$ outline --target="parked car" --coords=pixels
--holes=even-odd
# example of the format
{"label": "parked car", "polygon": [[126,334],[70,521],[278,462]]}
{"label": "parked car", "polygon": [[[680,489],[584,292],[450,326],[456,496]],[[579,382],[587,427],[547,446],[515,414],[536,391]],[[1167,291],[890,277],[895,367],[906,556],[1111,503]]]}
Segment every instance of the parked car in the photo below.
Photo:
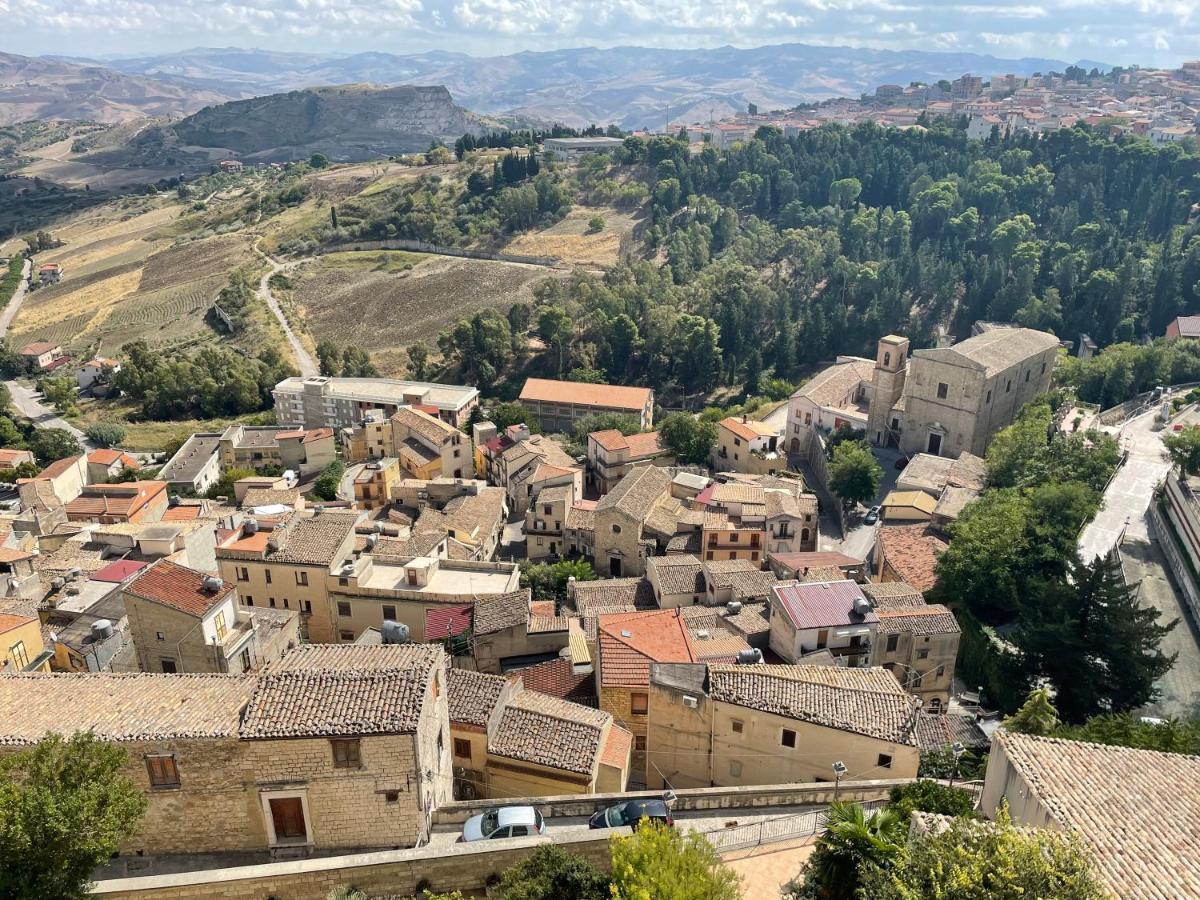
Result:
{"label": "parked car", "polygon": [[627,826],[636,828],[642,819],[646,818],[668,826],[673,826],[673,819],[669,807],[663,800],[654,798],[645,798],[622,802],[596,812],[589,821],[589,827],[593,829]]}
{"label": "parked car", "polygon": [[871,525],[875,524],[879,518],[881,510],[880,506],[877,505],[870,508],[864,519],[864,524]]}
{"label": "parked car", "polygon": [[547,828],[540,812],[532,806],[513,806],[486,810],[482,813],[469,818],[464,824],[460,842],[470,842],[482,840],[541,835],[546,834]]}

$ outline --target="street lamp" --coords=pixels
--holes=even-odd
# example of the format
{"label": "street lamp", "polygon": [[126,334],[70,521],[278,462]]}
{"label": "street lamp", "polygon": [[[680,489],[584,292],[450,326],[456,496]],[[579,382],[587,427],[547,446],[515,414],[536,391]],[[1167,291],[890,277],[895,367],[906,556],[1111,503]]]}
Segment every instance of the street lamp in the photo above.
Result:
{"label": "street lamp", "polygon": [[835,761],[832,766],[833,771],[835,775],[835,790],[834,801],[837,801],[840,788],[840,781],[847,771],[845,764],[841,761]]}
{"label": "street lamp", "polygon": [[964,755],[966,748],[961,742],[954,742],[951,747],[951,751],[954,757],[954,765],[949,782],[949,787],[953,787],[954,781],[958,774],[960,759]]}

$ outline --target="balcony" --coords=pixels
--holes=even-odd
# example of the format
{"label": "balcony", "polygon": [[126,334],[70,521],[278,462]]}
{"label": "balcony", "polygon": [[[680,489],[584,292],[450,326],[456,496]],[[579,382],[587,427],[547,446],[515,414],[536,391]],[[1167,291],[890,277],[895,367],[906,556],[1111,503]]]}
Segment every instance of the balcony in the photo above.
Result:
{"label": "balcony", "polygon": [[836,658],[855,658],[869,655],[871,650],[871,643],[868,641],[855,645],[848,645],[836,647],[828,647],[829,652]]}

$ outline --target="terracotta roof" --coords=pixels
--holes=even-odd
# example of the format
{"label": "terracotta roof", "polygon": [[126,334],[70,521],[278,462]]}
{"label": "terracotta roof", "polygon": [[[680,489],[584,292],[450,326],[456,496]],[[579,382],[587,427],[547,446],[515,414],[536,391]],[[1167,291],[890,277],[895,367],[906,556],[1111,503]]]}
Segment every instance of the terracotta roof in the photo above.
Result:
{"label": "terracotta roof", "polygon": [[179,506],[170,507],[165,511],[161,520],[163,522],[173,522],[194,520],[200,518],[202,511],[202,507],[198,505],[177,505]]}
{"label": "terracotta roof", "polygon": [[525,689],[588,705],[595,705],[596,695],[594,678],[591,672],[580,674],[575,673],[570,659],[565,657],[557,658],[522,669],[515,673],[520,675]]}
{"label": "terracotta roof", "polygon": [[659,467],[649,465],[636,467],[619,482],[615,488],[598,501],[596,509],[598,513],[613,509],[619,510],[637,521],[644,521],[660,498],[667,495],[670,489],[671,477]]}
{"label": "terracotta roof", "polygon": [[600,612],[631,611],[639,609],[657,609],[653,588],[646,578],[618,578],[579,582],[575,582],[571,598],[578,613],[582,616],[594,615]]}
{"label": "terracotta roof", "polygon": [[719,504],[748,504],[765,505],[765,491],[761,484],[754,484],[737,481],[718,483],[714,485],[710,497],[712,503]]}
{"label": "terracotta roof", "polygon": [[698,662],[713,663],[726,663],[731,664],[736,662],[738,654],[751,648],[748,643],[742,636],[724,633],[704,639],[697,638],[694,629],[689,634],[694,659]]}
{"label": "terracotta roof", "polygon": [[797,573],[811,568],[824,567],[857,567],[863,565],[863,560],[852,557],[842,553],[830,551],[815,552],[775,553],[769,554],[769,559],[774,560],[787,569]]}
{"label": "terracotta roof", "polygon": [[606,713],[533,691],[523,691],[515,696],[505,707],[494,733],[489,736],[488,753],[576,773],[591,775],[599,755],[605,727],[611,724],[612,718]]}
{"label": "terracotta roof", "polygon": [[124,451],[106,448],[90,451],[87,457],[87,462],[107,466],[120,462],[125,468],[137,469],[141,467],[137,460],[132,456]]}
{"label": "terracotta roof", "polygon": [[921,751],[939,750],[952,746],[955,742],[959,742],[969,749],[981,750],[988,747],[989,739],[978,727],[973,717],[958,714],[932,713],[923,711],[918,714],[915,725],[915,734]]}
{"label": "terracotta roof", "polygon": [[294,508],[300,496],[300,490],[296,488],[275,489],[267,488],[251,488],[246,491],[240,506],[246,509],[279,505],[289,506]]}
{"label": "terracotta roof", "polygon": [[936,604],[917,608],[878,611],[879,625],[877,630],[879,634],[910,633],[918,636],[961,633],[954,615],[944,605]]}
{"label": "terracotta roof", "polygon": [[651,400],[652,392],[650,388],[583,383],[531,378],[526,381],[519,398],[523,401],[529,400],[553,403],[631,410],[640,415]]}
{"label": "terracotta roof", "polygon": [[598,635],[600,652],[601,682],[603,686],[642,686],[649,684],[649,667],[652,662],[695,662],[684,618],[675,610],[662,610],[600,615],[598,623]]}
{"label": "terracotta roof", "polygon": [[472,606],[468,605],[459,606],[439,607],[427,609],[425,615],[425,641],[436,641],[458,636],[469,630],[471,626]]}
{"label": "terracotta roof", "polygon": [[39,620],[36,616],[26,616],[4,613],[0,613],[0,633],[2,633]]}
{"label": "terracotta roof", "polygon": [[921,706],[920,700],[906,693],[890,672],[880,668],[856,668],[833,666],[787,665],[709,665],[709,693],[713,699],[820,725],[864,735],[895,743],[916,746],[915,721]]}
{"label": "terracotta roof", "polygon": [[234,585],[223,582],[219,579],[220,587],[214,591],[205,590],[205,574],[163,559],[153,565],[123,588],[127,593],[168,606],[191,615],[201,617],[214,607],[223,602],[235,589]]}
{"label": "terracotta roof", "polygon": [[640,433],[628,436],[626,440],[630,453],[630,459],[634,460],[647,458],[665,454],[668,449],[662,444],[659,431]]}
{"label": "terracotta roof", "polygon": [[726,613],[721,616],[723,624],[737,633],[747,636],[763,634],[769,632],[769,605],[765,603],[745,603],[740,611],[734,615]]}
{"label": "terracotta roof", "polygon": [[29,451],[6,448],[0,449],[0,462],[15,464],[19,461],[31,460],[32,456]]}
{"label": "terracotta roof", "polygon": [[302,644],[288,652],[270,666],[270,672],[304,671],[374,671],[423,670],[445,661],[445,655],[439,645],[410,643],[379,645],[336,644]]}
{"label": "terracotta roof", "polygon": [[892,491],[884,499],[881,505],[885,512],[890,508],[912,508],[927,515],[931,514],[937,502],[935,498],[923,491],[915,490],[911,491]]}
{"label": "terracotta roof", "polygon": [[878,623],[879,618],[872,610],[861,616],[854,611],[855,600],[867,601],[858,584],[848,580],[841,581],[776,585],[771,589],[776,605],[796,629],[812,629]]}
{"label": "terracotta roof", "polygon": [[628,448],[629,445],[626,437],[619,429],[609,429],[589,433],[588,438],[594,441],[602,448],[607,451],[612,452]]}
{"label": "terracotta roof", "polygon": [[428,441],[437,447],[453,439],[458,432],[455,428],[435,417],[423,411],[411,408],[401,408],[393,415],[392,420]]}
{"label": "terracotta roof", "polygon": [[450,721],[486,728],[490,717],[510,681],[505,677],[449,667],[447,671],[446,690]]}
{"label": "terracotta roof", "polygon": [[531,614],[528,619],[527,630],[529,634],[567,631],[569,616]]}
{"label": "terracotta roof", "polygon": [[528,622],[531,591],[527,588],[504,594],[481,597],[475,601],[473,609],[473,630],[475,634],[490,634],[512,627],[523,626]]}
{"label": "terracotta roof", "polygon": [[60,347],[59,343],[48,341],[37,341],[26,345],[19,350],[19,354],[25,356],[39,356]]}
{"label": "terracotta roof", "polygon": [[43,469],[35,477],[39,479],[47,479],[57,477],[72,468],[82,456],[76,455],[57,460],[49,464]]}
{"label": "terracotta roof", "polygon": [[936,582],[936,561],[948,542],[924,523],[904,526],[886,526],[879,529],[877,537],[877,547],[882,557],[901,579],[922,592],[930,590]]}
{"label": "terracotta roof", "polygon": [[193,674],[165,675],[155,674],[67,673],[0,676],[0,710],[22,710],[21,715],[0,716],[0,745],[27,745],[39,742],[47,733],[69,734],[86,730],[107,741],[157,741],[190,738],[225,738],[237,733],[239,714],[252,690],[255,678],[237,675]]}
{"label": "terracotta roof", "polygon": [[272,561],[308,565],[328,566],[333,563],[343,542],[353,531],[357,515],[331,512],[327,511],[309,518],[293,518],[282,530],[278,529],[271,534],[281,543],[278,550],[266,549],[264,557]]}
{"label": "terracotta roof", "polygon": [[927,605],[922,593],[904,582],[868,582],[859,586],[877,611],[902,609],[916,607],[923,607]]}
{"label": "terracotta roof", "polygon": [[731,416],[720,421],[719,425],[743,440],[752,441],[763,437],[778,436],[777,430],[763,422],[748,420],[743,421],[744,417]]}
{"label": "terracotta roof", "polygon": [[872,381],[874,373],[874,361],[860,358],[850,358],[846,362],[838,363],[827,368],[813,377],[792,395],[793,398],[805,398],[819,406],[837,406],[856,389],[859,383]]}
{"label": "terracotta roof", "polygon": [[913,356],[918,359],[924,357],[936,359],[951,354],[972,363],[990,376],[1004,371],[1045,351],[1059,346],[1059,340],[1054,335],[1026,328],[1004,327],[986,331],[946,348],[914,351]]}
{"label": "terracotta roof", "polygon": [[622,769],[629,763],[633,738],[631,733],[614,723],[610,728],[601,755],[601,763],[613,768]]}
{"label": "terracotta roof", "polygon": [[81,495],[66,505],[67,518],[75,520],[108,516],[127,518],[134,515],[157,497],[165,493],[167,486],[165,482],[152,480],[112,484],[99,484],[85,486]]}
{"label": "terracotta roof", "polygon": [[1163,900],[1200,896],[1200,793],[1194,789],[1200,782],[1200,757],[1000,732],[994,738],[993,753],[999,748],[1049,815],[1064,829],[1076,832],[1089,848],[1095,873],[1114,896],[1136,900]]}

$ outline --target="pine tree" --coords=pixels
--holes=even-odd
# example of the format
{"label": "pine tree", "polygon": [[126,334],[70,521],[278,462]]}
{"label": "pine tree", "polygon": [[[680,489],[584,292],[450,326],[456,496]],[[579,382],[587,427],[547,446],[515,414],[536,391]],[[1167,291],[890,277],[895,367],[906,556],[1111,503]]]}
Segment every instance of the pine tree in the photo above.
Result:
{"label": "pine tree", "polygon": [[1026,701],[1018,711],[1003,721],[1003,726],[1010,731],[1038,736],[1045,736],[1053,733],[1060,723],[1057,710],[1051,700],[1049,689],[1041,688],[1031,692]]}
{"label": "pine tree", "polygon": [[531,178],[537,175],[540,170],[540,167],[536,157],[536,153],[532,151],[526,157],[526,175]]}
{"label": "pine tree", "polygon": [[338,219],[335,206],[331,205],[330,211],[331,215],[331,226],[335,231],[338,227]]}

